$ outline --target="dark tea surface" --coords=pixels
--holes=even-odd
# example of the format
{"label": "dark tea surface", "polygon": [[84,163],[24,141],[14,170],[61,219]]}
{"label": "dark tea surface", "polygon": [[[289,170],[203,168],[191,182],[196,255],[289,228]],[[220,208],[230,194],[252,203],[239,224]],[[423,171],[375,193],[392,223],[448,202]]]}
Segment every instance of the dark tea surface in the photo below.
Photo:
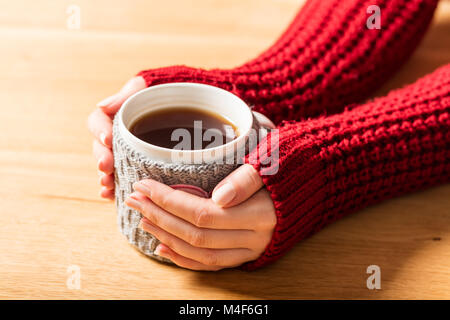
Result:
{"label": "dark tea surface", "polygon": [[150,144],[166,148],[182,150],[195,150],[206,149],[222,145],[231,141],[237,138],[237,133],[235,125],[230,121],[221,115],[203,110],[189,107],[177,107],[175,108],[169,108],[147,113],[135,121],[130,128],[130,132],[140,139]]}

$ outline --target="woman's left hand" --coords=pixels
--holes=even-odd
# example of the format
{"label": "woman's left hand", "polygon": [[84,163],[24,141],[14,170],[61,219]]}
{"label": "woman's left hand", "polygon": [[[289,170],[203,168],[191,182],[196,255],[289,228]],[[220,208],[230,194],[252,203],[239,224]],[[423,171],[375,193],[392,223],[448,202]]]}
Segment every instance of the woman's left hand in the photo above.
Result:
{"label": "woman's left hand", "polygon": [[144,217],[141,221],[140,227],[153,235],[161,242],[156,249],[155,253],[170,260],[181,267],[197,270],[203,270],[216,271],[224,268],[235,267],[258,258],[264,251],[271,239],[276,222],[275,208],[269,194],[263,186],[263,182],[258,173],[251,165],[245,164],[233,172],[215,187],[211,199],[202,198],[179,190],[173,189],[167,185],[148,179],[140,181],[134,184],[135,192],[130,195],[126,201],[128,206],[141,212]]}

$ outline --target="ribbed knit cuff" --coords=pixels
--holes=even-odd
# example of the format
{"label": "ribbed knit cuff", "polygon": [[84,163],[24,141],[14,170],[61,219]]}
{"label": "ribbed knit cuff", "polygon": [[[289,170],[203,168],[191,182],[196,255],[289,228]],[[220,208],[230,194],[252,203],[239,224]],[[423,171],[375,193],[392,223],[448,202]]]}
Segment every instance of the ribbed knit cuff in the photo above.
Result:
{"label": "ribbed knit cuff", "polygon": [[[277,163],[265,161],[271,156],[256,149],[246,158],[259,172],[273,201],[276,210],[277,222],[271,241],[263,254],[256,260],[243,265],[243,269],[250,270],[263,266],[278,259],[297,242],[320,230],[326,225],[349,213],[380,201],[437,184],[450,181],[450,65],[447,65],[407,87],[392,92],[387,96],[333,116],[300,122],[286,122],[279,128],[278,137],[269,143],[272,154],[279,147]],[[278,171],[273,169],[278,164]]]}
{"label": "ribbed knit cuff", "polygon": [[[298,120],[341,111],[344,106],[364,99],[383,83],[406,61],[420,41],[432,18],[438,0],[307,0],[283,35],[271,47],[254,59],[238,67],[227,70],[216,69],[208,70],[177,66],[144,71],[140,73],[149,85],[170,82],[193,82],[209,84],[231,91],[277,124],[284,120]],[[366,24],[370,16],[367,12],[368,6],[377,5],[381,11],[381,28],[368,28]]]}
{"label": "ribbed knit cuff", "polygon": [[141,76],[145,79],[147,86],[149,86],[166,83],[177,82],[189,82],[206,84],[216,86],[232,92],[234,91],[234,86],[229,73],[218,69],[208,70],[198,68],[194,68],[182,65],[174,66],[145,70],[138,73],[137,76]]}
{"label": "ribbed knit cuff", "polygon": [[276,138],[272,137],[276,134],[272,132],[262,143],[266,143],[274,154],[279,147],[277,159],[268,160],[272,155],[261,151],[257,148],[247,156],[246,162],[252,164],[260,174],[266,187],[270,194],[276,211],[277,221],[271,240],[265,251],[257,260],[244,264],[241,268],[245,270],[252,270],[270,263],[276,260],[292,247],[300,237],[304,238],[310,235],[315,229],[319,229],[322,222],[326,192],[325,188],[326,180],[324,169],[325,165],[320,156],[320,138],[310,134],[302,134],[303,130],[307,130],[308,123],[300,123],[293,125],[279,126]]}

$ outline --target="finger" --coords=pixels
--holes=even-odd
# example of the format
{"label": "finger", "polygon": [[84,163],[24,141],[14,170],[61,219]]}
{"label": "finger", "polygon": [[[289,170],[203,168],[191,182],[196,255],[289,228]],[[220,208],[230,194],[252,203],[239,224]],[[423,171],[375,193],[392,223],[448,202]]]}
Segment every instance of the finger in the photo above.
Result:
{"label": "finger", "polygon": [[118,93],[114,93],[116,94],[111,95],[97,103],[97,107],[102,108],[102,109],[110,105],[115,102],[118,98]]}
{"label": "finger", "polygon": [[114,181],[114,175],[112,174],[105,174],[102,172],[99,179],[100,184],[109,190],[113,190],[115,186]]}
{"label": "finger", "polygon": [[111,200],[114,200],[114,192],[113,190],[109,190],[104,187],[102,187],[100,191],[100,196],[103,198]]}
{"label": "finger", "polygon": [[157,247],[155,250],[155,254],[170,260],[177,265],[184,268],[193,270],[202,271],[217,271],[223,268],[222,267],[214,266],[209,266],[188,258],[182,256],[178,254],[167,246],[161,243]]}
{"label": "finger", "polygon": [[214,249],[198,248],[191,245],[153,224],[147,219],[143,218],[139,226],[144,230],[150,233],[167,246],[180,255],[193,260],[209,266],[214,266],[229,267],[239,265],[245,262],[253,260],[257,258],[257,256],[252,250],[240,248],[234,249]]}
{"label": "finger", "polygon": [[110,117],[104,113],[101,109],[97,108],[92,112],[88,118],[88,127],[95,137],[100,142],[107,147],[112,148],[112,121]]}
{"label": "finger", "polygon": [[113,155],[112,150],[108,148],[101,144],[98,140],[94,140],[93,143],[93,150],[94,156],[97,160],[98,171],[99,170],[108,175],[113,173],[114,172],[114,168]]}
{"label": "finger", "polygon": [[146,88],[146,83],[144,79],[140,76],[131,79],[125,84],[119,92],[114,95],[103,100],[96,105],[101,108],[107,115],[114,115],[120,108],[125,100],[132,95],[137,92],[145,88]]}
{"label": "finger", "polygon": [[229,248],[248,248],[259,247],[258,238],[256,232],[249,230],[220,230],[199,228],[186,221],[167,212],[159,207],[144,195],[138,192],[134,192],[125,201],[126,205],[141,212],[151,223],[195,247],[204,248],[224,249]]}
{"label": "finger", "polygon": [[254,167],[248,164],[244,164],[234,171],[218,184],[213,191],[212,196],[212,200],[218,205],[224,207],[230,207],[241,203],[246,200],[256,192],[263,186],[263,181]]}
{"label": "finger", "polygon": [[242,210],[243,208],[238,206],[225,209],[218,206],[209,199],[202,198],[180,190],[176,190],[166,185],[150,179],[144,179],[134,184],[133,188],[142,193],[153,201],[157,206],[174,215],[200,228],[221,229],[230,229],[253,230],[258,213],[252,207],[247,210]]}

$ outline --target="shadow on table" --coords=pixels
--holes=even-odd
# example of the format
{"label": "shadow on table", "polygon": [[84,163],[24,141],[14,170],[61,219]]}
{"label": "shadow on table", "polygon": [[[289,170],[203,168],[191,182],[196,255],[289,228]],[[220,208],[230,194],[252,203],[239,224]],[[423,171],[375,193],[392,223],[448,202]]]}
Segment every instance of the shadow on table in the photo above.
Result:
{"label": "shadow on table", "polygon": [[[421,274],[421,279],[407,278],[413,283],[427,281],[424,277],[443,269],[442,265],[427,262],[425,269],[418,270],[413,268],[424,261],[418,257],[431,250],[442,249],[444,245],[448,246],[450,235],[450,185],[445,185],[402,198],[390,200],[383,204],[376,205],[344,218],[313,236],[296,245],[288,254],[273,264],[252,272],[236,270],[226,270],[215,273],[199,272],[192,278],[197,288],[205,287],[205,293],[211,288],[219,288],[247,299],[291,299],[320,298],[337,299],[352,298],[357,299],[400,298],[398,289],[403,285],[396,279],[403,278],[412,272]],[[368,266],[374,264],[381,268],[381,282],[382,290],[369,290],[366,284],[367,278],[371,275],[366,272]],[[428,292],[409,292],[410,296],[415,294],[419,297]],[[447,263],[443,258],[442,263]]]}
{"label": "shadow on table", "polygon": [[[214,287],[229,291],[247,298],[285,299],[314,298],[381,298],[395,280],[399,271],[408,266],[408,260],[431,246],[437,245],[450,237],[450,210],[446,210],[442,199],[449,198],[450,189],[447,185],[402,198],[389,201],[385,204],[377,205],[345,218],[326,228],[314,236],[298,244],[285,256],[274,264],[253,272],[246,272],[235,270],[227,270],[216,273],[198,273],[194,278],[197,286]],[[450,62],[450,41],[447,41],[450,33],[450,21],[433,25],[418,49],[397,74],[378,90],[375,96],[385,95],[389,90],[406,85]],[[366,286],[366,267],[372,264],[380,265],[382,272],[383,291],[368,290]]]}
{"label": "shadow on table", "polygon": [[403,87],[414,82],[418,79],[432,72],[441,66],[450,63],[450,41],[448,41],[450,30],[450,21],[447,21],[432,25],[422,40],[420,45],[410,58],[393,77],[388,80],[374,95],[374,97],[386,95],[390,90]]}

